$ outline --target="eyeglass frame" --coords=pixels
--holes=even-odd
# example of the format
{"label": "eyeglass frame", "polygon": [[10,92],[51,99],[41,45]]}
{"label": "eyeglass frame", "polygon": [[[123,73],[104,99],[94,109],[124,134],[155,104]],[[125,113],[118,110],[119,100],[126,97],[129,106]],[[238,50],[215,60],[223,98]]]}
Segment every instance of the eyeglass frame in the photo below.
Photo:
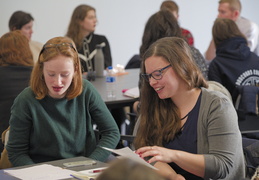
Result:
{"label": "eyeglass frame", "polygon": [[[147,81],[148,82],[149,82],[151,77],[156,80],[161,80],[163,76],[162,75],[163,71],[167,69],[167,68],[171,66],[171,64],[170,64],[165,67],[158,70],[156,70],[149,74],[141,74],[141,77]],[[158,72],[159,74],[159,78],[155,78],[152,74]]]}
{"label": "eyeglass frame", "polygon": [[[72,43],[68,42],[63,42],[58,44],[48,43],[44,44],[44,45],[39,54],[40,55],[47,49],[62,46],[67,46],[71,48],[76,52],[77,52],[75,48]],[[46,46],[51,45],[48,47]]]}

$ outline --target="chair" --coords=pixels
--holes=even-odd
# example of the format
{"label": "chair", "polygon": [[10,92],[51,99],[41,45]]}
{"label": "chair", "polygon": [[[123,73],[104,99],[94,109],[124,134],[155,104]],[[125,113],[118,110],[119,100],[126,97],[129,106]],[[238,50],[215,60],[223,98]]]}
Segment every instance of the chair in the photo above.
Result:
{"label": "chair", "polygon": [[233,95],[233,97],[236,97],[235,106],[236,109],[240,117],[244,119],[245,115],[259,115],[259,109],[258,105],[259,105],[258,101],[259,95],[259,87],[255,86],[251,86],[247,85],[248,86],[237,86],[236,90]]}
{"label": "chair", "polygon": [[221,84],[215,81],[207,81],[208,85],[208,88],[209,90],[218,91],[222,93],[228,97],[229,97],[229,98],[232,102],[232,97],[228,90]]}
{"label": "chair", "polygon": [[247,85],[248,86],[238,86],[233,94],[233,97],[237,97],[234,105],[235,105],[236,110],[238,115],[238,121],[241,132],[247,136],[254,138],[259,139],[259,100],[258,102],[259,96],[259,87],[255,86],[251,86]]}
{"label": "chair", "polygon": [[140,122],[141,118],[140,120],[140,116],[139,116],[136,121],[133,129],[132,134],[126,135],[121,135],[120,139],[125,146],[127,146],[133,150],[135,150],[134,145],[133,147],[133,142],[135,137],[137,133],[137,132]]}
{"label": "chair", "polygon": [[125,68],[126,69],[140,68],[141,61],[140,60],[140,56],[136,54],[137,55],[135,55],[130,59]]}
{"label": "chair", "polygon": [[257,170],[257,169],[259,166],[259,140],[255,139],[252,139],[243,137],[242,140],[242,142],[244,154],[246,166],[246,176],[249,178],[251,178]]}
{"label": "chair", "polygon": [[[2,169],[11,168],[12,166],[12,165],[8,158],[8,153],[5,147],[3,151],[1,154],[0,165],[0,169]],[[9,135],[9,131],[10,127],[8,127],[2,134],[2,144],[3,142],[6,148],[7,141],[8,143]]]}

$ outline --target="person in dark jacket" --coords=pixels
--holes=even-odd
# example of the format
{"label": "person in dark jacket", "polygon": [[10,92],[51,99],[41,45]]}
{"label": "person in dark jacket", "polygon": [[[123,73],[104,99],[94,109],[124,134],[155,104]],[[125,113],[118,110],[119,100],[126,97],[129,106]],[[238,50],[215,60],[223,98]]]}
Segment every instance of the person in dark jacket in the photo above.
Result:
{"label": "person in dark jacket", "polygon": [[231,95],[234,103],[235,103],[237,97],[235,95],[236,87],[239,86],[248,86],[246,85],[259,86],[259,57],[255,53],[251,52],[246,39],[244,35],[240,31],[238,27],[234,21],[229,19],[219,18],[215,20],[212,31],[213,37],[214,42],[216,47],[216,56],[211,63],[209,67],[209,71],[208,76],[209,80],[216,81],[220,83],[227,88]]}

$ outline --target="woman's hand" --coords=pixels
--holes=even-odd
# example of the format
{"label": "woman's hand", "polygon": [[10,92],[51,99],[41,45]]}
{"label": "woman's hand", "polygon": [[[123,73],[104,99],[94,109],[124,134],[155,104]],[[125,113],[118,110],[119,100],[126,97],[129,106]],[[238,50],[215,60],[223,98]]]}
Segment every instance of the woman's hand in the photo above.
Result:
{"label": "woman's hand", "polygon": [[204,155],[200,154],[194,154],[182,151],[177,150],[173,150],[162,147],[154,146],[148,146],[140,148],[135,152],[142,158],[150,156],[152,157],[148,160],[148,163],[157,162],[165,163],[169,163],[173,162],[183,169],[195,175],[200,177],[204,177],[205,171],[205,162]]}
{"label": "woman's hand", "polygon": [[148,146],[140,148],[135,152],[142,158],[150,156],[154,156],[147,162],[151,163],[157,161],[165,162],[166,163],[170,163],[174,161],[174,158],[175,152],[176,151],[165,148],[156,146]]}
{"label": "woman's hand", "polygon": [[145,147],[140,148],[135,152],[142,158],[144,158],[150,156],[154,156],[150,159],[149,159],[148,163],[159,161],[164,163],[157,163],[156,162],[155,167],[159,169],[159,174],[160,174],[164,177],[169,180],[185,180],[185,178],[181,175],[176,173],[168,164],[163,164],[173,162],[173,157],[175,153],[175,150],[171,150],[166,148],[155,146],[147,146]]}

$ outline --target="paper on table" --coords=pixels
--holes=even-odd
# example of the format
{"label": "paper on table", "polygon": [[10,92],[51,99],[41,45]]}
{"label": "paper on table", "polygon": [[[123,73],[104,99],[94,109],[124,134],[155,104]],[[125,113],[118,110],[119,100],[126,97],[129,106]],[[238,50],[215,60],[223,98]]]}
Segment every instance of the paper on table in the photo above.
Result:
{"label": "paper on table", "polygon": [[108,167],[103,167],[101,168],[97,168],[85,170],[77,172],[72,173],[71,176],[77,178],[77,179],[86,180],[91,180],[96,179],[99,174],[107,168]]}
{"label": "paper on table", "polygon": [[74,173],[75,171],[70,170],[66,169],[63,169],[60,167],[55,166],[47,164],[42,164],[44,165],[38,165],[26,168],[18,169],[4,170],[4,172],[9,174],[15,177],[25,180],[44,180],[46,179],[51,180],[55,180],[62,179],[71,178],[70,174]]}
{"label": "paper on table", "polygon": [[134,87],[134,88],[129,89],[123,93],[125,94],[123,95],[135,98],[138,98],[139,96],[139,88],[138,87]]}
{"label": "paper on table", "polygon": [[128,147],[123,148],[119,149],[111,149],[106,147],[102,147],[102,148],[114,153],[119,155],[130,159],[138,162],[154,169],[158,169],[156,168],[150,164],[145,161],[145,160],[141,158]]}

